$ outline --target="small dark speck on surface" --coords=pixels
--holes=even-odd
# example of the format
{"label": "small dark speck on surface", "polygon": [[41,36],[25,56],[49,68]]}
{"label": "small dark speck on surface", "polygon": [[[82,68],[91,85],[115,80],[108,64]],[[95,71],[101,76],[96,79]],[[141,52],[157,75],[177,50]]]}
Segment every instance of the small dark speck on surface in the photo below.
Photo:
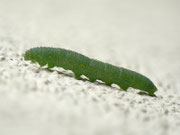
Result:
{"label": "small dark speck on surface", "polygon": [[7,58],[4,57],[1,57],[0,60],[3,61]]}
{"label": "small dark speck on surface", "polygon": [[43,83],[45,83],[47,85],[51,83],[51,81],[47,80]]}

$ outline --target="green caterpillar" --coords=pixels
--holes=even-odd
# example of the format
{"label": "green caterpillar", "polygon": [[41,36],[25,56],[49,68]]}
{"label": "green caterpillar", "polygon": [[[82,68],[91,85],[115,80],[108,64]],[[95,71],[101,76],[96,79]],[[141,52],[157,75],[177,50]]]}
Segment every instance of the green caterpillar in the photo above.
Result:
{"label": "green caterpillar", "polygon": [[41,66],[48,65],[48,68],[52,68],[56,66],[58,67],[62,67],[67,70],[70,70],[74,72],[75,78],[80,79],[81,79],[81,75],[84,75],[89,78],[90,82],[95,82],[93,81],[99,80],[104,81],[106,85],[110,86],[113,84],[117,84],[121,89],[125,90],[129,87],[136,88],[134,89],[139,89],[147,93],[151,96],[155,96],[154,93],[157,89],[150,79],[140,74],[130,70],[120,67],[115,66],[110,64],[104,63],[100,61],[93,59],[87,57],[81,54],[77,53],[73,51],[57,48],[39,47],[41,48],[33,48],[29,50],[27,50],[24,56],[25,60],[30,60],[33,62],[38,62]]}

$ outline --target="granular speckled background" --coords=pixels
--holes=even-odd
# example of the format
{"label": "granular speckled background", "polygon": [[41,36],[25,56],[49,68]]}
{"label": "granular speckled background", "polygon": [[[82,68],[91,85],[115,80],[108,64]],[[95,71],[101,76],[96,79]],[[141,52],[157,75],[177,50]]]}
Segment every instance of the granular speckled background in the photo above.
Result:
{"label": "granular speckled background", "polygon": [[[180,0],[153,0],[149,1],[143,0],[129,0],[125,1],[121,0],[0,0],[0,135],[105,135],[179,135],[180,131],[180,24]],[[70,49],[99,60],[134,70],[147,76],[158,86],[157,98],[137,94],[131,88],[127,93],[121,90],[96,83],[91,83],[87,81],[80,81],[73,78],[71,73],[59,74],[56,71],[52,72],[42,69],[36,64],[24,61],[23,54],[27,49],[38,46],[50,46]]]}

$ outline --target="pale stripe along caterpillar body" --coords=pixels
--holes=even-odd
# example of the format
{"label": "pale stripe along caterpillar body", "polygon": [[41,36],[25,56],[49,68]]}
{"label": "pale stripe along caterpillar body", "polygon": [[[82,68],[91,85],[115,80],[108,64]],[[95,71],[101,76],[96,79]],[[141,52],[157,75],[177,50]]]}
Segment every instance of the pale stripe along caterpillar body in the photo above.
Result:
{"label": "pale stripe along caterpillar body", "polygon": [[25,60],[30,60],[33,62],[38,62],[41,66],[48,65],[48,68],[52,68],[56,66],[61,67],[67,70],[72,70],[70,71],[74,72],[76,78],[79,79],[81,75],[84,75],[89,78],[90,81],[93,82],[97,80],[101,80],[101,81],[105,82],[106,85],[110,86],[113,84],[117,84],[121,89],[125,90],[129,87],[136,88],[134,89],[139,89],[148,93],[149,95],[154,96],[154,92],[158,90],[151,80],[144,76],[136,72],[120,67],[119,67],[93,59],[87,57],[81,54],[69,50],[58,48],[40,47],[38,48],[33,48],[29,50],[27,50],[24,56]]}

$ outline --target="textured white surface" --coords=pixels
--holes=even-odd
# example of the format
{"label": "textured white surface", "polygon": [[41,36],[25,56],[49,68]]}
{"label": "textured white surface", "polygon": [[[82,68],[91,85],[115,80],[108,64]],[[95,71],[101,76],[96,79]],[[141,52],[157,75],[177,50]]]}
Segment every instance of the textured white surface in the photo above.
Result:
{"label": "textured white surface", "polygon": [[[179,37],[180,33],[180,4],[179,0],[153,0],[149,1],[141,0],[129,0],[125,1],[115,0],[23,0],[0,0],[0,135],[96,135],[165,135],[178,135],[180,132],[180,41]],[[36,64],[31,64],[23,60],[23,54],[27,49],[39,46],[50,46],[70,49],[99,60],[134,70],[147,76],[158,86],[157,98],[147,96],[139,95],[132,91],[125,92],[114,88],[86,81],[79,81],[65,74],[59,74],[56,72],[49,72],[41,68]]]}

